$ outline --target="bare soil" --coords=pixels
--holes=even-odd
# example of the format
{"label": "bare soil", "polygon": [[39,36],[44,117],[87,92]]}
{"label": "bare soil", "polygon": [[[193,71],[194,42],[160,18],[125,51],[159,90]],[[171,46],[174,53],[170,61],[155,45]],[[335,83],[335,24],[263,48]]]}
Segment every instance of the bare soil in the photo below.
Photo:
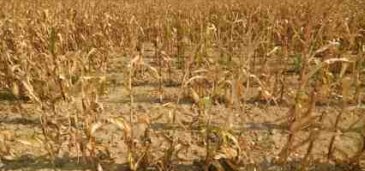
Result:
{"label": "bare soil", "polygon": [[[287,119],[291,104],[279,103],[278,105],[254,100],[249,100],[245,105],[238,108],[227,107],[223,104],[214,104],[208,111],[212,117],[212,125],[219,127],[230,129],[237,138],[242,152],[242,162],[239,170],[253,171],[258,170],[295,170],[300,164],[300,160],[305,155],[308,143],[294,150],[287,164],[279,165],[274,162],[285,145],[289,134],[288,130]],[[177,130],[175,135],[183,148],[178,154],[174,164],[175,170],[201,170],[197,161],[203,158],[206,152],[201,137],[201,132],[197,126],[196,121],[198,117],[194,103],[189,98],[184,98],[176,108],[176,125],[171,125],[171,112],[175,110],[172,106],[181,90],[178,84],[170,86],[164,85],[164,100],[161,104],[157,95],[158,88],[156,80],[147,78],[135,82],[134,90],[136,123],[133,128],[136,137],[142,137],[147,125],[137,120],[144,117],[156,119],[151,121],[150,128],[153,130],[151,134],[151,153],[155,159],[163,156],[163,152],[167,150],[169,145],[163,135],[168,135],[171,130]],[[72,154],[60,154],[55,163],[50,162],[41,143],[36,141],[36,136],[41,135],[40,118],[40,113],[33,103],[24,102],[20,105],[24,108],[20,111],[16,101],[7,97],[5,89],[1,94],[0,109],[0,139],[9,139],[11,155],[3,156],[4,160],[0,162],[0,170],[87,170],[90,166],[82,164],[81,159]],[[332,129],[340,107],[333,105],[319,105],[314,112],[319,115],[323,114],[323,127],[328,129],[321,129],[318,137],[314,144],[312,155],[313,166],[312,170],[354,170],[360,168],[354,168],[347,164],[345,160],[361,152],[364,146],[363,141],[363,131],[334,132]],[[99,99],[104,109],[99,118],[109,118],[118,116],[127,117],[129,113],[129,103],[128,93],[123,85],[127,75],[123,71],[128,62],[122,57],[116,57],[110,60],[110,68],[107,74],[108,80],[115,83],[108,88],[108,93]],[[127,147],[124,143],[121,131],[112,125],[107,125],[98,130],[97,142],[108,146],[114,161],[102,163],[103,170],[126,170]],[[364,108],[353,106],[345,109],[339,126],[343,131],[350,127],[354,122],[359,120],[363,121]],[[337,162],[326,160],[330,139],[335,134],[339,135],[334,143],[336,151],[334,157]],[[311,130],[305,130],[296,135],[294,144],[298,144],[309,136]],[[147,56],[145,61],[152,63]],[[252,94],[255,94],[255,89],[251,88]],[[175,78],[179,73],[174,73]],[[63,148],[68,148],[65,143]],[[64,114],[67,115],[67,107]]]}

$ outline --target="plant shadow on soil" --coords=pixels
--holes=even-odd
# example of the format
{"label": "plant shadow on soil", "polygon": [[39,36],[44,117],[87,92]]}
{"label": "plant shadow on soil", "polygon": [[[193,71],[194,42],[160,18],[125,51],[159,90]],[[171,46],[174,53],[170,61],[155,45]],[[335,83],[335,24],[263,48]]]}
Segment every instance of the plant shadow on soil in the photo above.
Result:
{"label": "plant shadow on soil", "polygon": [[[82,159],[65,157],[56,159],[53,163],[48,159],[46,157],[40,156],[23,155],[17,159],[9,161],[5,160],[0,167],[0,170],[65,170],[96,170],[97,166],[89,163],[81,162]],[[291,161],[284,164],[286,165],[278,165],[265,161],[258,164],[248,164],[238,168],[238,170],[247,171],[287,171],[300,170],[301,162],[299,161]],[[315,171],[361,171],[360,167],[356,165],[352,165],[345,163],[336,163],[332,164],[324,163],[313,163],[313,165],[306,170]],[[199,162],[174,164],[173,166],[173,170],[182,171],[200,171],[204,170],[203,161],[197,161]],[[103,170],[118,171],[129,171],[127,163],[121,164],[110,162],[101,162],[101,166]],[[149,170],[153,171],[159,169],[155,167],[140,168],[139,170]],[[211,171],[215,171],[217,169],[211,167],[207,170]],[[226,171],[237,170],[233,169],[224,167]]]}
{"label": "plant shadow on soil", "polygon": [[1,118],[0,123],[9,124],[18,125],[16,124],[21,125],[27,125],[35,127],[39,127],[41,123],[40,123],[39,119],[24,118],[16,117],[17,118],[13,117],[9,117],[7,118]]}
{"label": "plant shadow on soil", "polygon": [[[89,163],[81,162],[82,159],[64,157],[66,158],[60,158],[56,159],[54,163],[45,157],[37,157],[28,155],[24,155],[15,160],[7,161],[3,161],[3,167],[0,166],[0,170],[59,170],[57,169],[66,170],[96,170],[97,166],[93,164]],[[127,163],[123,164],[119,164],[111,162],[101,162],[101,166],[103,170],[120,171],[129,171],[128,165]],[[174,166],[175,170],[199,170],[198,166],[193,164],[177,164]],[[145,168],[138,169],[141,170],[160,170],[155,167],[149,167]]]}

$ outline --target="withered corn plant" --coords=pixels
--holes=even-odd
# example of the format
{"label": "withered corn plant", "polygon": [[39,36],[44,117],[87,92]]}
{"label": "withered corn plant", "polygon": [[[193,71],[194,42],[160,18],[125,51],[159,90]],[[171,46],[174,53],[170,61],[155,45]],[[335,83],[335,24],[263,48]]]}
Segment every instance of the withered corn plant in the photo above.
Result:
{"label": "withered corn plant", "polygon": [[[0,105],[0,118],[14,118],[6,109],[13,105],[22,119],[37,118],[31,138],[23,138],[24,130],[11,130],[6,119],[0,123],[0,160],[9,160],[21,157],[26,150],[17,150],[20,144],[26,144],[34,156],[44,156],[56,167],[62,166],[62,159],[75,160],[77,164],[86,164],[96,170],[110,170],[122,157],[130,170],[150,169],[165,170],[178,170],[179,166],[197,160],[204,170],[239,170],[246,167],[249,160],[244,158],[246,154],[257,152],[257,142],[250,143],[252,130],[242,130],[256,109],[265,109],[258,117],[273,119],[276,114],[273,109],[288,111],[283,124],[283,132],[273,134],[284,135],[286,143],[270,157],[278,156],[277,161],[268,163],[273,166],[278,163],[288,167],[297,160],[299,170],[309,170],[321,162],[355,165],[361,165],[364,148],[364,118],[361,114],[365,99],[364,87],[365,77],[365,2],[358,0],[272,0],[228,0],[154,1],[112,0],[46,1],[15,0],[0,2]],[[360,146],[355,155],[347,155],[346,150],[339,148],[340,142],[348,138],[348,134],[361,136]],[[316,152],[318,143],[327,149],[318,160]],[[187,161],[182,161],[179,154],[186,150]],[[355,116],[356,121],[350,124],[347,118]],[[121,137],[117,143],[109,135]],[[328,107],[337,112],[327,112]],[[117,145],[124,145],[125,150]],[[239,135],[244,143],[238,140]]]}

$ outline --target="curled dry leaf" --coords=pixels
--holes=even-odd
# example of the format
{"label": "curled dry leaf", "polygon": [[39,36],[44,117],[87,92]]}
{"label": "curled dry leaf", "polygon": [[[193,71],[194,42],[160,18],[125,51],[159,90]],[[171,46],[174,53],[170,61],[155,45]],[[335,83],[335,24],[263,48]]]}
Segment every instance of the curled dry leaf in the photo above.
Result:
{"label": "curled dry leaf", "polygon": [[30,138],[28,139],[18,139],[17,142],[22,144],[25,145],[35,147],[42,147],[42,140],[35,138]]}
{"label": "curled dry leaf", "polygon": [[25,79],[27,80],[23,80],[22,83],[24,87],[27,91],[27,92],[32,100],[37,101],[35,102],[41,103],[40,99],[35,95],[35,92],[32,85],[30,84],[29,79]]}
{"label": "curled dry leaf", "polygon": [[130,66],[132,67],[132,66],[140,64],[142,61],[142,57],[141,59],[140,55],[136,55],[130,62]]}
{"label": "curled dry leaf", "polygon": [[191,95],[193,99],[196,104],[199,104],[200,100],[201,101],[199,96],[196,91],[192,88],[190,88]]}
{"label": "curled dry leaf", "polygon": [[89,131],[91,132],[89,132],[91,136],[94,136],[95,132],[100,128],[104,125],[103,124],[99,122],[95,123],[94,122],[91,126]]}
{"label": "curled dry leaf", "polygon": [[152,66],[145,63],[142,64],[147,67],[150,71],[152,71],[153,74],[152,74],[156,79],[160,79],[161,78],[157,69],[153,67]]}
{"label": "curled dry leaf", "polygon": [[233,159],[237,157],[238,155],[237,150],[231,147],[227,146],[222,146],[218,152],[214,157],[215,160],[218,160],[223,158],[224,159]]}
{"label": "curled dry leaf", "polygon": [[207,77],[198,75],[199,76],[195,76],[191,78],[185,82],[184,87],[185,87],[191,83],[192,81],[196,80],[203,79],[207,80],[208,78]]}
{"label": "curled dry leaf", "polygon": [[124,131],[124,135],[127,137],[130,137],[131,135],[131,128],[129,124],[125,121],[125,119],[118,117],[120,118],[115,118],[109,119],[109,123],[110,122],[119,128]]}
{"label": "curled dry leaf", "polygon": [[336,62],[348,62],[346,63],[351,62],[349,59],[345,58],[330,58],[332,59],[328,59],[323,62],[323,63],[328,64],[332,64]]}
{"label": "curled dry leaf", "polygon": [[11,91],[12,93],[15,97],[19,97],[20,96],[20,92],[19,87],[17,83],[18,82],[13,82],[12,84]]}

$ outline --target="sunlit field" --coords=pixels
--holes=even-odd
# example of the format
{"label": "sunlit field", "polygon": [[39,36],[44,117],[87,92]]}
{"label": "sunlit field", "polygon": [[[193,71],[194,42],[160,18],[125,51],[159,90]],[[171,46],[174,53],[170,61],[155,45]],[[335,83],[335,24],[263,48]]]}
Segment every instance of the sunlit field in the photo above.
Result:
{"label": "sunlit field", "polygon": [[365,169],[365,1],[359,0],[126,0],[0,0],[0,170],[72,170],[121,171],[127,170],[174,171],[348,171]]}

